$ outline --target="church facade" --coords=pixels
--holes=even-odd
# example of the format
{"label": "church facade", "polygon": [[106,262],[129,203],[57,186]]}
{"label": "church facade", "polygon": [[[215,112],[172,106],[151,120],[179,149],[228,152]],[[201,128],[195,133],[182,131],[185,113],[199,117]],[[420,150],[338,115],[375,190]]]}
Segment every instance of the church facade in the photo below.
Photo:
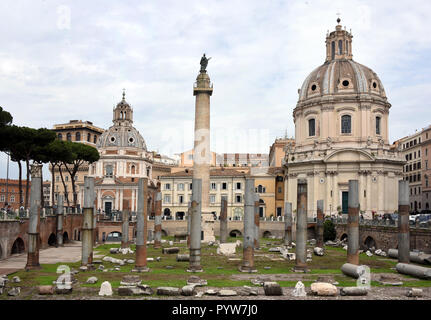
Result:
{"label": "church facade", "polygon": [[[96,146],[100,155],[100,160],[92,164],[89,169],[89,176],[95,178],[96,205],[96,209],[108,213],[118,210],[123,210],[127,205],[130,211],[137,211],[138,185],[139,178],[148,178],[150,198],[154,198],[150,194],[155,191],[157,183],[152,177],[153,153],[147,151],[145,140],[139,132],[133,126],[133,108],[125,101],[125,94],[123,91],[123,98],[113,110],[113,125],[100,136]],[[81,190],[80,197],[81,204],[83,202],[83,193]]]}
{"label": "church facade", "polygon": [[383,85],[375,72],[369,68],[354,61],[352,51],[352,35],[338,24],[335,31],[327,34],[326,41],[326,58],[324,63],[309,74],[298,93],[299,98],[293,113],[295,128],[295,143],[287,144],[284,163],[285,179],[285,200],[292,203],[294,214],[297,207],[297,185],[299,180],[306,181],[308,190],[307,205],[309,217],[317,214],[317,200],[324,200],[324,213],[327,215],[347,213],[348,181],[352,179],[359,181],[359,192],[360,212],[366,217],[371,217],[373,213],[392,213],[398,209],[398,181],[403,179],[403,167],[404,161],[398,150],[391,150],[388,137],[388,118],[391,105],[387,99]]}

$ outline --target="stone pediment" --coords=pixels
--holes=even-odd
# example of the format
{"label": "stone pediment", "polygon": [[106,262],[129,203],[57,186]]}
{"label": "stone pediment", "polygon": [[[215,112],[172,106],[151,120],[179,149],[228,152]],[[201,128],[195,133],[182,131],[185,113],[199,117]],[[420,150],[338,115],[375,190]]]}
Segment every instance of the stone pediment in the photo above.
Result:
{"label": "stone pediment", "polygon": [[366,151],[362,149],[346,148],[343,149],[335,150],[327,155],[324,159],[323,161],[326,162],[357,162],[364,161],[366,162],[375,161],[375,159],[371,154]]}

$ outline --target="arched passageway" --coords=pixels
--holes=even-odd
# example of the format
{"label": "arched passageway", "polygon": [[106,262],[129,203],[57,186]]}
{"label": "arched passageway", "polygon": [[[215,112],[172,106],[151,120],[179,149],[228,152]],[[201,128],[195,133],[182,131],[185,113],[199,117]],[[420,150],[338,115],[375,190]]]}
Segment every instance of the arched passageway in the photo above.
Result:
{"label": "arched passageway", "polygon": [[239,237],[243,234],[238,230],[232,230],[229,234],[230,237]]}
{"label": "arched passageway", "polygon": [[12,246],[11,253],[12,254],[19,254],[24,252],[25,251],[25,247],[24,242],[21,238],[17,238],[14,242]]}
{"label": "arched passageway", "polygon": [[55,246],[57,241],[56,236],[54,233],[51,233],[48,239],[48,245],[51,246]]}

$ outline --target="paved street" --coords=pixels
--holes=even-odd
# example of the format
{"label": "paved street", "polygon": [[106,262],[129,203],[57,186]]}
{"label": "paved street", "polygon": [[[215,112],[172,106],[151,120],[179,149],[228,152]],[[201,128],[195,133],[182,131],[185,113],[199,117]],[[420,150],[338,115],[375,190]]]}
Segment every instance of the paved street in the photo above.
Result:
{"label": "paved street", "polygon": [[[63,247],[55,248],[57,247],[51,247],[44,249],[40,250],[40,260],[39,260],[41,264],[51,264],[61,262],[76,262],[80,260],[81,256],[81,241],[71,241]],[[26,264],[27,258],[27,253],[14,255],[4,260],[0,260],[0,276],[4,274],[9,274],[16,271],[24,268]]]}

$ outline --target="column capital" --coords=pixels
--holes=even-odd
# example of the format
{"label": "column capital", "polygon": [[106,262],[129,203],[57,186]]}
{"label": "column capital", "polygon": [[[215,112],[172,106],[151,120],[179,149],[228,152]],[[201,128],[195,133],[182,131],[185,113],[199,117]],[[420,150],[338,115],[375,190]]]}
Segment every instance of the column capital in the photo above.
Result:
{"label": "column capital", "polygon": [[30,170],[31,178],[41,178],[42,176],[42,164],[33,163],[32,165],[31,163]]}

